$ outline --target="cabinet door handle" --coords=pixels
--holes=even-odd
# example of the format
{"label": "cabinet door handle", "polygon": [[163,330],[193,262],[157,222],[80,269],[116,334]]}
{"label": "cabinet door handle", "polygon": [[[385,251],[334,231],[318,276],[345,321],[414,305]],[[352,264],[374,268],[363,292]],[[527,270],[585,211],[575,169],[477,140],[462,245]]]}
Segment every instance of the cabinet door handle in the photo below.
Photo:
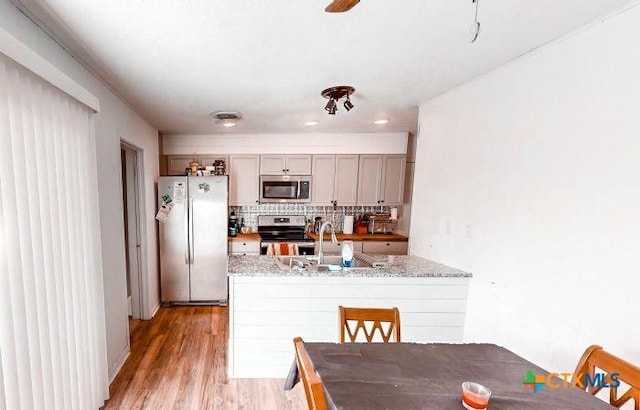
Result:
{"label": "cabinet door handle", "polygon": [[248,244],[244,243],[243,242],[243,246],[246,246]]}
{"label": "cabinet door handle", "polygon": [[190,219],[189,217],[190,223],[191,242],[190,245],[190,263],[191,265],[195,264],[195,254],[194,247],[195,243],[194,236],[194,224],[193,201],[193,197],[189,197]]}

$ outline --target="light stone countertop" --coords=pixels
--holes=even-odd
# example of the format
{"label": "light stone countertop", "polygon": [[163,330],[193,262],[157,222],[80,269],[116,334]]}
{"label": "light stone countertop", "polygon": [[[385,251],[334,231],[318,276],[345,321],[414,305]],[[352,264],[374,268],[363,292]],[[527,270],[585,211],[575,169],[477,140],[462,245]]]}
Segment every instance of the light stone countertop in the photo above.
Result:
{"label": "light stone countertop", "polygon": [[228,276],[256,276],[303,277],[307,276],[348,277],[456,277],[468,278],[473,277],[471,273],[466,272],[416,256],[400,256],[394,255],[386,256],[382,255],[370,256],[377,262],[384,262],[388,263],[388,268],[367,268],[345,269],[338,272],[320,271],[315,266],[302,269],[292,268],[281,268],[274,256],[248,256],[229,256],[228,269]]}

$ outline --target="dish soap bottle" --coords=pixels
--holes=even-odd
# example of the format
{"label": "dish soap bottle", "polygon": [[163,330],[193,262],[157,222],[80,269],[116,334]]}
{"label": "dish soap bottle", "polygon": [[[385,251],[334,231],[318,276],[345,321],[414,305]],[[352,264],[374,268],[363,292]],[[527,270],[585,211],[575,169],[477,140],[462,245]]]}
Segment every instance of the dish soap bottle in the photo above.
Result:
{"label": "dish soap bottle", "polygon": [[351,267],[353,263],[353,258],[354,254],[353,247],[353,242],[351,241],[344,241],[342,247],[342,263],[343,267]]}

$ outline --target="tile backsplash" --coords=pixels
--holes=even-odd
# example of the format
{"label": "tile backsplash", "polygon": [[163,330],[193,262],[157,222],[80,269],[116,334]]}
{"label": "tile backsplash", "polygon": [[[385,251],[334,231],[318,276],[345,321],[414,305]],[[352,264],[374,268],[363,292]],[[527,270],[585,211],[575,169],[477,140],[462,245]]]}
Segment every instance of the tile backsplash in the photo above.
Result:
{"label": "tile backsplash", "polygon": [[313,222],[314,218],[318,216],[322,217],[323,221],[331,221],[338,231],[342,231],[343,219],[344,215],[356,215],[365,213],[382,212],[390,212],[390,207],[386,206],[352,206],[344,207],[340,206],[336,207],[330,206],[313,206],[306,204],[284,203],[282,204],[263,204],[244,206],[230,206],[230,212],[234,210],[238,219],[243,218],[245,226],[251,227],[252,231],[257,231],[257,225],[258,215],[303,215]]}

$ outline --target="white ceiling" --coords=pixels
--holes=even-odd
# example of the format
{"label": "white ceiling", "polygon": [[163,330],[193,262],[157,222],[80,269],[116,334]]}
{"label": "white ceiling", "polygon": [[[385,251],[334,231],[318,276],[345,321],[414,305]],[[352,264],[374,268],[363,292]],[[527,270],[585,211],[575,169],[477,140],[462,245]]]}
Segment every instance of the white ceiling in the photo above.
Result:
{"label": "white ceiling", "polygon": [[[150,122],[166,133],[245,133],[415,131],[419,104],[576,28],[628,2],[624,0],[480,0],[481,33],[476,43],[468,42],[474,10],[471,0],[364,0],[347,14],[331,14],[323,12],[328,0],[23,0],[22,4],[39,17],[80,58],[96,71]],[[342,83],[357,88],[352,100],[356,107],[349,113],[340,105],[336,116],[328,116],[323,108],[326,102],[320,95],[321,89]],[[208,114],[216,110],[239,110],[245,117],[236,128],[226,129],[214,123]],[[379,127],[371,122],[379,118],[390,118],[389,124]],[[319,125],[310,129],[302,124],[310,119],[320,121]]]}

